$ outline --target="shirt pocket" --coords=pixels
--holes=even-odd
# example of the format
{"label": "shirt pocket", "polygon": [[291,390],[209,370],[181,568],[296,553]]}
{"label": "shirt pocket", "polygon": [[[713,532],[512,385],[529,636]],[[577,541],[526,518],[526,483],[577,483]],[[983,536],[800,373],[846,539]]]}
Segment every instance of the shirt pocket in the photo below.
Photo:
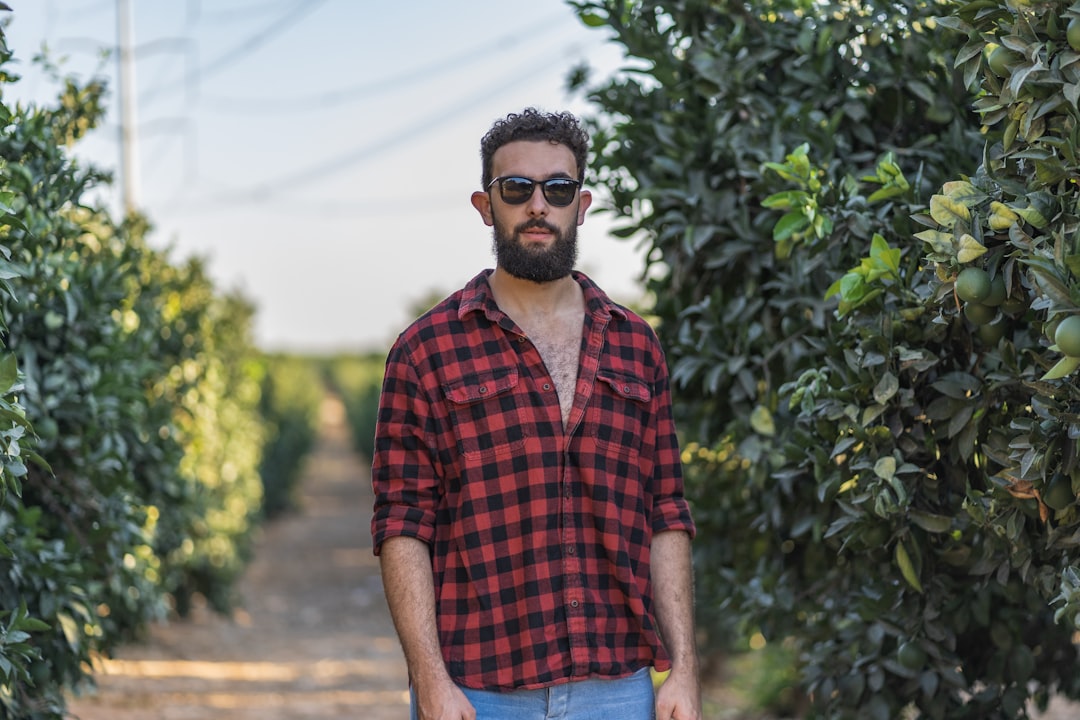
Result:
{"label": "shirt pocket", "polygon": [[621,454],[637,455],[646,429],[652,420],[652,389],[649,383],[631,374],[601,368],[598,372],[594,397],[587,412],[586,431],[600,443],[610,447]]}
{"label": "shirt pocket", "polygon": [[521,399],[518,394],[519,374],[516,367],[492,369],[466,375],[444,386],[453,424],[452,432],[457,438],[459,449],[466,461],[511,454],[522,447],[529,433],[522,420]]}

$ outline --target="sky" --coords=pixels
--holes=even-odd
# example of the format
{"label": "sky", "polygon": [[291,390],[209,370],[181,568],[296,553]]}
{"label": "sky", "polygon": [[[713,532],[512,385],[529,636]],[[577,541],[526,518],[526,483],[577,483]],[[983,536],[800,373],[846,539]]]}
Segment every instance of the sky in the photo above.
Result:
{"label": "sky", "polygon": [[[373,351],[385,349],[425,299],[455,291],[482,269],[494,266],[490,233],[468,200],[480,181],[479,140],[495,120],[528,106],[586,114],[593,111],[585,99],[567,94],[566,77],[572,68],[587,62],[596,81],[617,71],[624,57],[607,30],[586,27],[565,0],[132,0],[136,161],[132,181],[137,208],[153,222],[150,245],[169,250],[176,261],[202,256],[219,289],[239,291],[256,305],[255,341],[264,350],[306,352]],[[58,85],[30,60],[44,48],[65,74],[109,80],[109,109],[106,123],[76,149],[81,160],[120,172],[118,63],[116,57],[119,0],[5,0],[12,8],[6,34],[22,80],[3,90],[6,103],[54,101]],[[592,211],[579,231],[579,266],[619,302],[638,302],[644,260],[640,243],[612,238],[610,216]],[[101,198],[119,214],[119,182]]]}

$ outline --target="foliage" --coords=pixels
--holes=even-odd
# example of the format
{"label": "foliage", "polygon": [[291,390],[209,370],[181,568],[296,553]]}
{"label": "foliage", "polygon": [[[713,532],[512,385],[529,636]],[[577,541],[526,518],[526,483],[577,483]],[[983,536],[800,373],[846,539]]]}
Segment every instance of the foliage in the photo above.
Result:
{"label": "foliage", "polygon": [[[611,2],[574,2],[586,23],[611,29],[637,69],[590,89],[589,97],[605,114],[594,122],[596,181],[607,185],[625,236],[643,234],[651,242],[652,286],[677,396],[688,480],[701,533],[695,549],[702,622],[716,642],[755,633],[797,648],[802,684],[822,717],[893,718],[909,705],[930,718],[1026,717],[1028,698],[1043,706],[1051,692],[1080,694],[1075,647],[1080,530],[1076,367],[1046,337],[1055,320],[1080,308],[1076,239],[1077,104],[1080,57],[1067,43],[1067,27],[1080,10],[1063,2],[945,4],[921,2]],[[959,270],[974,264],[1005,283],[998,303],[969,310],[952,291]],[[1063,482],[1051,508],[1042,496]],[[990,64],[995,45],[1011,52]]]}
{"label": "foliage", "polygon": [[187,613],[192,596],[204,595],[216,610],[227,612],[233,604],[232,587],[250,556],[252,531],[261,516],[262,486],[259,474],[264,438],[260,409],[261,365],[251,337],[252,305],[240,295],[217,293],[199,258],[180,264],[168,263],[160,256],[153,256],[146,273],[157,296],[155,306],[168,331],[162,333],[155,353],[164,360],[164,373],[151,390],[172,410],[172,435],[183,451],[177,465],[182,485],[194,503],[191,513],[169,513],[178,526],[173,531],[182,539],[179,545],[171,545],[164,559],[161,581],[181,616]]}
{"label": "foliage", "polygon": [[326,361],[327,384],[340,396],[345,407],[346,418],[353,434],[353,445],[355,450],[370,460],[374,445],[375,429],[378,413],[378,401],[381,390],[385,359],[385,354],[367,354],[363,355],[341,355],[330,358]]}
{"label": "foliage", "polygon": [[261,413],[267,434],[260,471],[263,485],[263,511],[266,517],[273,517],[295,506],[294,494],[304,459],[313,447],[318,427],[320,406],[324,395],[324,381],[316,359],[291,355],[271,354],[263,357],[263,379],[261,397]]}
{"label": "foliage", "polygon": [[[149,622],[165,615],[170,594],[181,601],[200,591],[222,606],[244,557],[261,496],[257,471],[262,443],[258,366],[250,338],[251,306],[241,297],[217,292],[197,259],[180,265],[146,245],[147,224],[135,215],[116,223],[105,210],[86,201],[108,175],[75,162],[68,147],[100,123],[105,86],[64,81],[55,107],[2,107],[0,129],[0,242],[0,334],[6,351],[0,359],[0,478],[4,492],[0,492],[0,718],[60,718],[66,691],[88,683],[94,657],[139,634]],[[4,67],[0,76],[6,83],[18,80]],[[12,56],[3,47],[0,66]]]}

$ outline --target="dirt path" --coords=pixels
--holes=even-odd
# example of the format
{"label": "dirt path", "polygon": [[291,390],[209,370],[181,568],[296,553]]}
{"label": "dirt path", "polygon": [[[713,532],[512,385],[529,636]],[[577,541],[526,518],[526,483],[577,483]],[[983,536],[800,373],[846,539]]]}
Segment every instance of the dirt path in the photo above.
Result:
{"label": "dirt path", "polygon": [[147,643],[122,649],[117,658],[104,664],[98,695],[71,701],[71,715],[82,720],[326,720],[336,719],[403,720],[409,717],[405,666],[383,597],[377,562],[372,555],[369,527],[371,503],[369,470],[352,451],[340,401],[329,397],[323,406],[320,438],[301,479],[301,511],[269,524],[257,544],[253,561],[239,587],[242,609],[227,619],[201,608],[189,620],[154,628]]}

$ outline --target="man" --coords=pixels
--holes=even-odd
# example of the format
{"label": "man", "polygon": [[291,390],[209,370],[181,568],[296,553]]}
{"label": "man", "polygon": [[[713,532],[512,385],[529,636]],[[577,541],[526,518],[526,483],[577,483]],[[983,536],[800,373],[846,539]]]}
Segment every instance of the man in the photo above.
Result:
{"label": "man", "polygon": [[[593,198],[582,186],[589,139],[572,114],[526,110],[497,121],[481,142],[482,188],[471,201],[493,233],[496,269],[484,271],[401,333],[388,356],[376,434],[373,481],[376,496],[372,528],[375,552],[380,555],[385,592],[409,669],[414,720],[539,720],[543,718],[633,720],[699,720],[701,702],[693,624],[690,541],[695,529],[685,500],[664,357],[653,331],[642,319],[612,301],[584,275],[574,271],[577,231]],[[649,668],[671,673],[654,696]]]}

